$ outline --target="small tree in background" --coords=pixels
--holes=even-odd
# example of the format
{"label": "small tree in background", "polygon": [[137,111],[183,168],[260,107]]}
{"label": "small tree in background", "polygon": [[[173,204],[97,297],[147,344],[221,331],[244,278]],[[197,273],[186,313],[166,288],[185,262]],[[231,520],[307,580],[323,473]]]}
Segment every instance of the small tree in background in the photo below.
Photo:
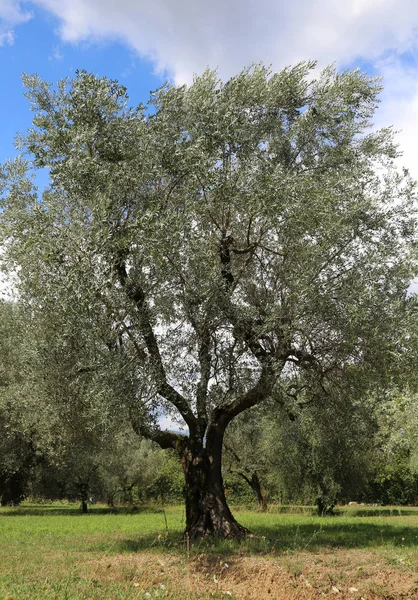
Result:
{"label": "small tree in background", "polygon": [[25,495],[31,470],[36,464],[40,457],[37,441],[37,432],[44,413],[40,408],[41,389],[35,376],[34,359],[36,350],[34,342],[28,331],[28,319],[21,307],[12,302],[0,301],[0,501],[2,505],[19,504]]}
{"label": "small tree in background", "polygon": [[[284,414],[281,419],[266,419],[264,423],[265,434],[263,452],[270,459],[282,493],[289,501],[316,504],[319,515],[332,514],[334,508],[337,503],[356,499],[365,492],[373,472],[377,425],[375,410],[371,400],[346,396],[340,398],[330,395],[321,402],[317,401],[306,405],[289,420]],[[304,394],[305,402],[310,395]]]}
{"label": "small tree in background", "polygon": [[224,470],[226,474],[236,475],[246,482],[256,496],[259,507],[264,511],[267,509],[267,494],[264,488],[263,475],[267,474],[272,468],[275,460],[271,461],[271,452],[267,455],[264,450],[265,444],[265,429],[260,413],[253,410],[244,413],[229,426],[224,441]]}

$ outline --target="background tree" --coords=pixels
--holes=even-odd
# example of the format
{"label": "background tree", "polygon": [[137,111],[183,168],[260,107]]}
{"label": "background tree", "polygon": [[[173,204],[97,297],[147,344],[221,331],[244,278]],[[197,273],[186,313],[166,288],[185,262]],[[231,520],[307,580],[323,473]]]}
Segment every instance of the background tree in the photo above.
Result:
{"label": "background tree", "polygon": [[280,417],[266,419],[263,425],[265,433],[263,452],[269,459],[275,471],[282,497],[287,502],[315,504],[319,515],[331,514],[336,504],[359,498],[366,491],[368,482],[372,476],[376,444],[377,421],[375,405],[373,401],[360,395],[350,396],[347,388],[333,389],[324,398],[313,401],[306,389],[299,400],[305,402],[302,409],[294,407],[291,421],[285,414]]}
{"label": "background tree", "polygon": [[264,477],[271,470],[276,459],[270,460],[274,451],[270,445],[268,454],[264,451],[266,444],[266,433],[261,413],[254,410],[245,412],[232,422],[227,430],[224,442],[224,473],[239,476],[251,488],[257,499],[259,507],[263,510],[267,510],[267,494],[264,485]]}
{"label": "background tree", "polygon": [[126,415],[116,413],[108,397],[114,390],[108,387],[104,371],[107,365],[97,351],[95,337],[91,332],[91,321],[73,315],[71,323],[61,321],[61,314],[53,314],[46,309],[32,320],[31,327],[37,334],[36,344],[38,361],[37,377],[42,381],[44,392],[44,406],[53,417],[48,438],[43,437],[44,460],[40,483],[43,475],[52,480],[65,497],[80,499],[83,512],[87,512],[89,497],[107,498],[112,504],[115,493],[115,470],[119,469],[119,485],[129,477],[128,462],[140,445],[140,440],[134,434]]}
{"label": "background tree", "polygon": [[40,408],[41,389],[36,378],[34,366],[35,347],[34,340],[27,331],[28,317],[18,304],[12,302],[0,301],[0,500],[2,505],[20,503],[25,495],[31,470],[41,456],[37,435],[44,413]]}
{"label": "background tree", "polygon": [[[228,424],[246,409],[266,401],[292,372],[303,371],[326,393],[328,382],[356,365],[365,379],[381,377],[405,345],[398,336],[405,309],[405,293],[415,269],[413,247],[415,237],[414,188],[407,175],[395,172],[390,161],[397,156],[390,130],[369,131],[381,83],[356,72],[337,73],[332,67],[312,78],[313,63],[303,63],[273,74],[261,65],[250,68],[225,83],[208,70],[189,87],[165,86],[152,95],[148,107],[129,108],[126,90],[114,81],[80,72],[72,81],[64,80],[55,88],[34,76],[24,78],[34,115],[33,128],[19,141],[30,157],[5,164],[1,178],[3,190],[1,225],[6,246],[5,267],[19,270],[19,292],[32,311],[62,315],[60,336],[70,335],[75,322],[94,340],[93,360],[115,357],[123,399],[135,429],[164,448],[174,448],[182,460],[186,486],[186,531],[192,538],[211,532],[220,537],[243,536],[246,532],[234,519],[225,500],[221,468],[223,438]],[[162,411],[184,419],[189,434],[161,431],[157,420]],[[29,167],[48,167],[51,185],[40,196],[27,173]]]}
{"label": "background tree", "polygon": [[117,502],[132,504],[143,502],[163,500],[183,500],[183,480],[178,484],[181,468],[177,460],[173,468],[171,457],[168,453],[162,450],[154,443],[146,439],[140,439],[131,428],[123,429],[113,437],[100,454],[99,459],[98,475],[101,484],[96,493],[96,497],[106,501],[109,506],[113,506]]}
{"label": "background tree", "polygon": [[[418,456],[417,452],[418,430],[418,407],[416,393],[413,388],[406,387],[402,390],[396,388],[386,391],[385,395],[379,399],[377,415],[378,428],[376,436],[376,446],[372,471],[367,492],[370,501],[382,504],[416,504],[418,500]],[[416,378],[412,373],[411,382]]]}

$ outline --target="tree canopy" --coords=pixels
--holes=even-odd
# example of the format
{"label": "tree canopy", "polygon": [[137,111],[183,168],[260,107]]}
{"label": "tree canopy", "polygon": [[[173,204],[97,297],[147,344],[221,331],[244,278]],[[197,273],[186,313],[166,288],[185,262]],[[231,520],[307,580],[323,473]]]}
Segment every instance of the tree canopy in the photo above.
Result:
{"label": "tree canopy", "polygon": [[[106,370],[109,396],[116,380],[121,406],[128,410],[135,430],[165,447],[174,447],[182,458],[187,488],[186,509],[187,531],[192,537],[212,532],[221,537],[246,534],[233,518],[225,501],[221,471],[222,441],[226,427],[237,415],[275,395],[285,404],[288,392],[297,396],[296,381],[312,390],[312,397],[326,398],[328,382],[366,386],[385,377],[408,346],[402,323],[408,307],[407,290],[416,268],[415,188],[407,173],[396,171],[393,161],[398,156],[391,129],[371,129],[381,84],[358,71],[337,72],[332,66],[313,75],[314,63],[302,63],[274,74],[262,65],[253,66],[224,83],[209,69],[188,86],[166,85],[152,94],[148,104],[130,107],[126,89],[115,81],[82,72],[54,87],[35,76],[25,76],[26,93],[34,113],[33,126],[18,142],[27,155],[4,165],[0,180],[2,188],[1,226],[7,268],[18,272],[20,296],[34,312],[61,316],[57,335],[66,340],[76,328],[78,344],[83,348],[74,367],[78,375]],[[162,431],[157,421],[163,412],[185,420],[188,434]],[[40,194],[31,179],[31,168],[48,168],[51,185]]]}

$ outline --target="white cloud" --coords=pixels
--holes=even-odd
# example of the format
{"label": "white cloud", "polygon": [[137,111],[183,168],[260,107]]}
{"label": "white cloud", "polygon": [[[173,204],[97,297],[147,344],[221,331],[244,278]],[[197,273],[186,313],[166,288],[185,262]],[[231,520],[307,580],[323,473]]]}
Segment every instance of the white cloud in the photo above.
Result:
{"label": "white cloud", "polygon": [[1,0],[0,5],[0,19],[7,23],[13,24],[17,24],[22,23],[28,20],[32,15],[28,12],[22,10],[21,6],[21,2],[18,0]]}
{"label": "white cloud", "polygon": [[294,0],[290,3],[284,0],[163,0],[69,0],[31,0],[59,17],[61,35],[64,40],[73,42],[95,38],[113,38],[123,40],[144,56],[152,58],[158,70],[166,70],[178,81],[189,81],[193,72],[201,72],[206,66],[219,67],[222,76],[228,76],[254,61],[263,61],[278,67],[306,58],[317,58],[322,64],[337,60],[341,63],[347,63],[360,56],[377,57],[389,47],[408,47],[418,23],[418,2],[414,0],[348,0],[342,3],[331,0]]}
{"label": "white cloud", "polygon": [[168,415],[164,415],[158,419],[158,424],[161,430],[175,431],[179,431],[183,432],[187,429],[186,425],[179,415],[179,418],[175,420]]}
{"label": "white cloud", "polygon": [[397,132],[396,136],[402,155],[398,162],[409,169],[412,175],[418,179],[418,159],[417,150],[418,128],[418,68],[403,58],[395,54],[377,62],[378,72],[383,76],[385,88],[381,100],[381,106],[376,116],[376,125],[381,127],[392,123]]}
{"label": "white cloud", "polygon": [[63,59],[65,57],[64,56],[61,51],[59,46],[54,46],[53,49],[52,53],[48,58],[49,61],[58,61]]}
{"label": "white cloud", "polygon": [[7,45],[13,45],[14,43],[14,34],[12,30],[3,31],[3,33],[0,29],[0,46]]}
{"label": "white cloud", "polygon": [[31,18],[31,14],[26,11],[22,11],[19,0],[0,0],[0,46],[6,45],[13,45],[14,41],[14,33],[13,28],[17,25],[21,24],[27,21]]}

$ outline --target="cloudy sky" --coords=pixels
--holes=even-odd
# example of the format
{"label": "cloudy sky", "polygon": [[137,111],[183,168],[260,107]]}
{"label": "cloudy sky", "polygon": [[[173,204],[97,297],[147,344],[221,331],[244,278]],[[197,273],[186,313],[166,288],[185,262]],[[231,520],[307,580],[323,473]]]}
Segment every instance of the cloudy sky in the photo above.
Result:
{"label": "cloudy sky", "polygon": [[415,159],[415,147],[418,129],[418,0],[292,0],[141,0],[0,0],[0,69],[3,92],[0,96],[0,162],[13,153],[13,139],[16,132],[24,130],[30,123],[31,116],[21,83],[21,72],[36,73],[47,80],[54,81],[73,74],[76,69],[85,69],[120,80],[127,86],[133,102],[147,99],[149,92],[168,79],[179,83],[190,82],[194,73],[200,73],[206,66],[217,67],[222,77],[227,78],[252,62],[262,61],[278,68],[306,59],[316,58],[321,66],[334,61],[340,69],[359,67],[368,73],[382,75],[386,85],[376,122],[377,126],[391,124],[399,131],[398,140],[404,152],[403,162],[418,179],[418,166]]}

